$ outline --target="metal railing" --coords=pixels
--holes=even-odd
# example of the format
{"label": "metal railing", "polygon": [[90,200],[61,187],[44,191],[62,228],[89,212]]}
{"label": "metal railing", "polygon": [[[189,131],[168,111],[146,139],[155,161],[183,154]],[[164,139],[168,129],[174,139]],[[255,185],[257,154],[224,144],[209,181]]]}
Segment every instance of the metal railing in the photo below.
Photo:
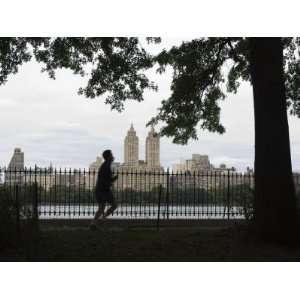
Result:
{"label": "metal railing", "polygon": [[[251,217],[252,212],[254,177],[253,173],[239,173],[228,170],[221,171],[187,172],[178,173],[157,171],[118,170],[114,173],[119,176],[112,188],[118,207],[111,218],[161,219],[218,219],[247,218]],[[12,169],[1,168],[0,173],[0,188],[7,190],[16,201],[18,210],[23,213],[36,214],[36,217],[47,219],[58,218],[92,218],[97,209],[97,204],[95,199],[94,192],[97,176],[97,170],[55,169],[40,169],[36,168]],[[294,176],[297,189],[300,184],[299,174]]]}

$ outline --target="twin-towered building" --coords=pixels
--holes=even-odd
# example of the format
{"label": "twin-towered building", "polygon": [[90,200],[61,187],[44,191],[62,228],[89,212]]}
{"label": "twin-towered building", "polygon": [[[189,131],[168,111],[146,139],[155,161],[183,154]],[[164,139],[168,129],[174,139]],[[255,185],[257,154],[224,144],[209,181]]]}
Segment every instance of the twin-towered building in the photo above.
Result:
{"label": "twin-towered building", "polygon": [[[119,173],[118,179],[114,185],[117,189],[121,189],[128,188],[138,190],[143,190],[150,189],[163,183],[164,178],[163,175],[164,170],[160,163],[160,141],[159,136],[152,126],[145,141],[145,160],[139,160],[139,139],[132,123],[124,140],[124,163],[116,168]],[[143,174],[148,172],[147,176]]]}
{"label": "twin-towered building", "polygon": [[[158,133],[157,134],[152,126],[146,138],[145,145],[145,160],[139,159],[139,139],[133,126],[132,123],[124,140],[124,163],[112,162],[112,168],[114,172],[118,172],[119,177],[118,178],[114,185],[117,189],[122,189],[126,188],[139,189],[151,188],[161,183],[163,177],[158,174],[163,174],[164,170],[160,163],[160,141]],[[95,185],[97,172],[103,161],[102,157],[97,157],[96,161],[90,164],[89,169],[92,173],[93,178],[92,179]],[[147,176],[143,175],[148,172]]]}
{"label": "twin-towered building", "polygon": [[[139,139],[132,123],[127,133],[124,140],[124,149],[123,147],[124,155],[124,163],[113,162],[112,167],[115,170],[136,170],[140,171],[145,170],[151,171],[156,170],[164,171],[160,163],[160,143],[159,134],[155,132],[153,126],[146,137],[145,146],[145,160],[139,159]],[[94,162],[90,164],[89,169],[97,171],[103,162],[103,158],[98,156]],[[114,152],[114,148],[110,150]]]}
{"label": "twin-towered building", "polygon": [[124,162],[121,167],[136,169],[149,169],[147,170],[156,169],[161,169],[160,160],[160,144],[159,135],[155,132],[153,126],[146,137],[145,154],[145,160],[139,160],[139,139],[134,128],[132,123],[131,126],[126,135],[124,142]]}

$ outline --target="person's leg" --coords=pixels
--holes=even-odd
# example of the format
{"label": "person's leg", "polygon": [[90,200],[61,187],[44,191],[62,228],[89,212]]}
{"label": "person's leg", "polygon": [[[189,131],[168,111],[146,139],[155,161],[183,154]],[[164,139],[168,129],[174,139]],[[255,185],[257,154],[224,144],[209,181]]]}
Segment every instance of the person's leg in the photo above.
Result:
{"label": "person's leg", "polygon": [[105,205],[105,203],[103,202],[98,204],[98,209],[96,213],[95,212],[94,220],[97,221],[100,217],[104,215]]}
{"label": "person's leg", "polygon": [[92,221],[90,225],[91,229],[96,229],[97,225],[97,221],[100,217],[104,215],[105,205],[105,201],[104,203],[103,198],[101,194],[102,193],[96,192],[95,196],[96,200],[98,203],[98,208]]}
{"label": "person's leg", "polygon": [[114,202],[105,213],[104,212],[103,218],[106,218],[107,217],[114,212],[114,210],[118,209],[117,208],[117,206]]}
{"label": "person's leg", "polygon": [[117,205],[113,196],[112,192],[110,191],[107,195],[107,202],[111,205],[108,210],[104,213],[103,218],[104,219],[110,215],[117,209]]}

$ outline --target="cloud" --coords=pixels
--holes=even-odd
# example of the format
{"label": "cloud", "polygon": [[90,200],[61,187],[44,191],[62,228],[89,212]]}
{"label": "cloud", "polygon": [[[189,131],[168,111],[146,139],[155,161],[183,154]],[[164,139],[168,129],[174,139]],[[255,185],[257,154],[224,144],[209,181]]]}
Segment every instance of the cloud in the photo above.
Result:
{"label": "cloud", "polygon": [[0,107],[3,108],[11,108],[16,106],[17,104],[17,102],[15,100],[11,99],[0,99]]}
{"label": "cloud", "polygon": [[80,127],[80,123],[78,122],[74,122],[62,121],[58,121],[53,124],[53,125],[54,128],[61,129],[79,128]]}

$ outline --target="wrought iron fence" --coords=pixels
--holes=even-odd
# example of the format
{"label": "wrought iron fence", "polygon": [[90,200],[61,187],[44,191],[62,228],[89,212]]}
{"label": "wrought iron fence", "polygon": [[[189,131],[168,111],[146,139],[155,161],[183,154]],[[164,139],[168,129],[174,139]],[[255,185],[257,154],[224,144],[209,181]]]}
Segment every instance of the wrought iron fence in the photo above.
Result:
{"label": "wrought iron fence", "polygon": [[[177,218],[182,219],[201,219],[250,218],[252,213],[254,178],[253,173],[239,173],[228,170],[223,171],[187,172],[178,173],[157,171],[117,170],[118,178],[112,188],[118,207],[111,218],[155,219],[159,218],[172,219]],[[18,210],[24,214],[35,214],[41,218],[49,219],[54,218],[92,218],[97,208],[94,192],[97,176],[97,170],[55,169],[40,169],[36,168],[14,169],[1,168],[0,173],[0,188],[8,191],[17,204]],[[300,183],[299,174],[294,177],[298,192]]]}

